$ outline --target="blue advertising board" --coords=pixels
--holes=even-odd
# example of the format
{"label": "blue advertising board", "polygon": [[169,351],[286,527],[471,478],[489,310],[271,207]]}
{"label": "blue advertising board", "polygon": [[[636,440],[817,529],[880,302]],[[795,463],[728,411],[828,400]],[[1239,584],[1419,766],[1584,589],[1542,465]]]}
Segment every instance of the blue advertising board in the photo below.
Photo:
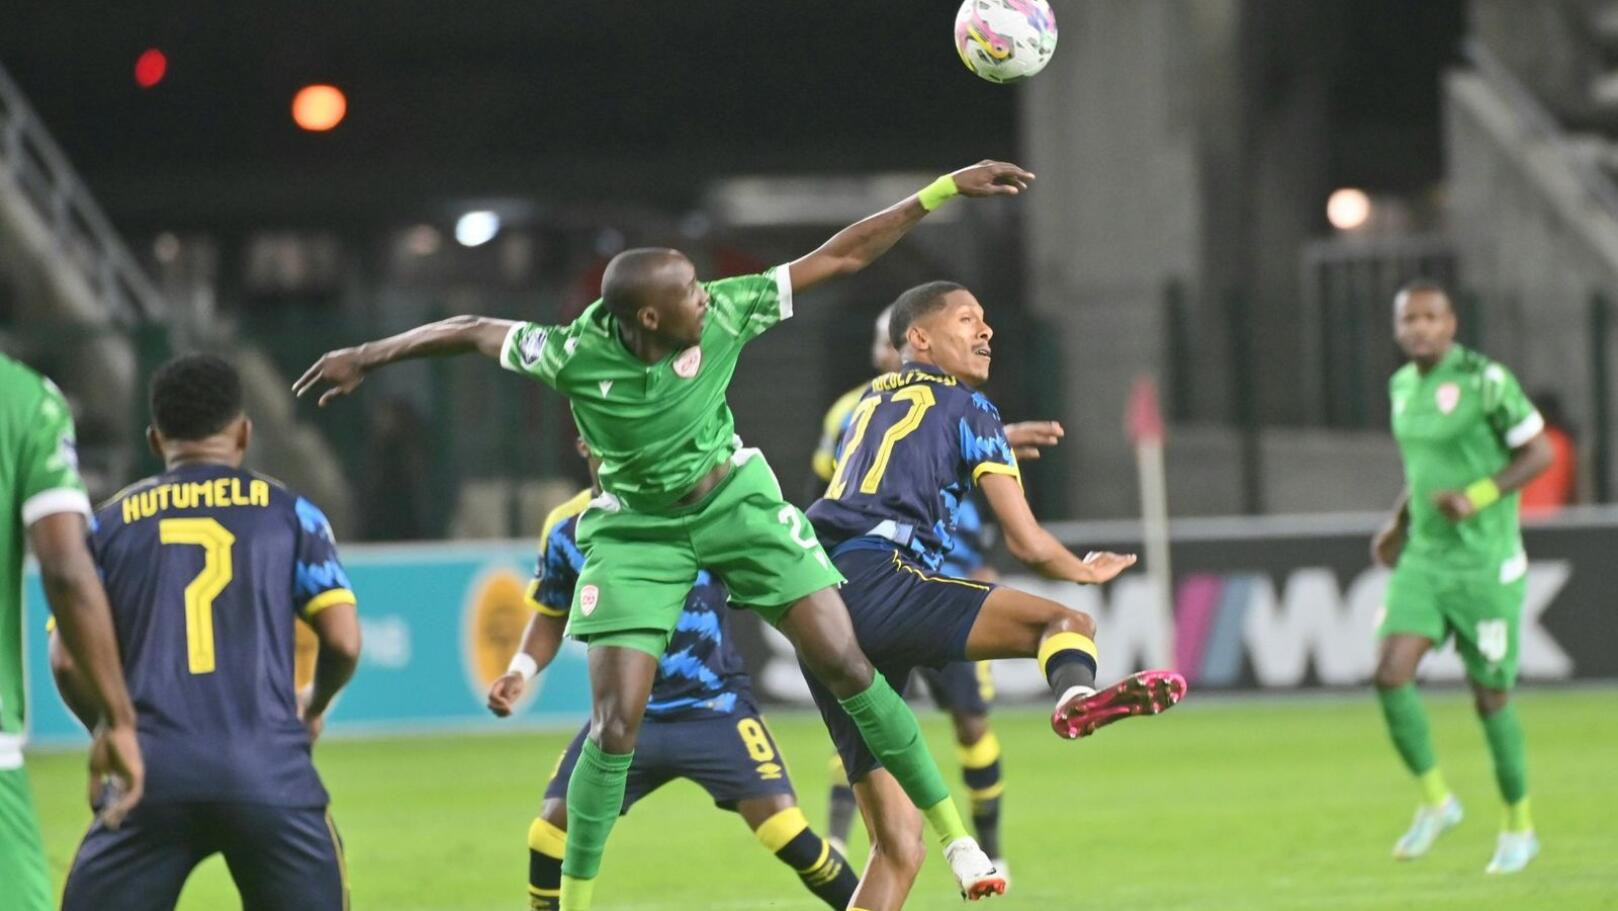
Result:
{"label": "blue advertising board", "polygon": [[[522,598],[533,569],[534,545],[528,542],[460,542],[412,545],[344,547],[343,556],[358,601],[363,630],[361,666],[328,715],[327,735],[453,729],[508,730],[513,721],[530,725],[574,725],[588,717],[589,695],[583,648],[570,640],[548,671],[534,681],[513,719],[498,720],[483,706],[488,684],[505,670],[531,614]],[[49,673],[44,630],[48,614],[36,572],[29,572],[25,586],[30,742],[35,746],[86,742],[87,736],[59,699]],[[302,683],[312,674],[313,634],[300,629],[298,671]]]}

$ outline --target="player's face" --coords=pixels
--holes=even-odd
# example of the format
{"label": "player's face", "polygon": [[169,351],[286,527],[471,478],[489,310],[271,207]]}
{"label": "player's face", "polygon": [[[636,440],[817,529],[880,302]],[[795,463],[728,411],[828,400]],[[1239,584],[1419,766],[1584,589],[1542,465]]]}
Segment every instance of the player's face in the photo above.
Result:
{"label": "player's face", "polygon": [[947,293],[944,306],[917,324],[925,336],[930,362],[947,373],[975,386],[985,383],[990,376],[990,342],[993,332],[985,320],[983,308],[969,291],[958,290]]}
{"label": "player's face", "polygon": [[1400,295],[1395,302],[1395,333],[1398,344],[1408,359],[1425,362],[1436,361],[1449,347],[1456,332],[1456,318],[1449,301],[1443,293],[1435,291],[1416,291]]}
{"label": "player's face", "polygon": [[881,373],[893,372],[898,370],[902,362],[899,352],[893,347],[889,336],[890,314],[885,310],[875,321],[871,350],[871,362],[874,369]]}
{"label": "player's face", "polygon": [[647,306],[652,312],[650,329],[673,346],[683,348],[699,344],[709,304],[709,292],[697,279],[694,265],[684,256],[676,255],[659,271],[657,288]]}

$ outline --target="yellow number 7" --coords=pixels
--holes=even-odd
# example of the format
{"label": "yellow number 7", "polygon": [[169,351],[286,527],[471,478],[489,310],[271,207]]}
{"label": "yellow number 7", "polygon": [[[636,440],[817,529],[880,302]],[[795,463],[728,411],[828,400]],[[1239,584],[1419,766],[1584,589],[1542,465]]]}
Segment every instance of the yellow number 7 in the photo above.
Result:
{"label": "yellow number 7", "polygon": [[215,646],[213,628],[213,602],[233,579],[232,549],[235,539],[234,535],[214,518],[165,518],[159,522],[160,541],[164,544],[201,546],[204,550],[204,567],[184,590],[189,671],[193,674],[206,674],[215,671]]}

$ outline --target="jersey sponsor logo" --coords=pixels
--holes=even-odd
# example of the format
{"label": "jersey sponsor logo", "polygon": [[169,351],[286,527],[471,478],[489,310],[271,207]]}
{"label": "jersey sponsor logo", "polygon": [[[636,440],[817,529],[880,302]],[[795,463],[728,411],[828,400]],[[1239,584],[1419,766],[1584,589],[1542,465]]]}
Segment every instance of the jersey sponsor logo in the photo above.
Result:
{"label": "jersey sponsor logo", "polygon": [[[532,613],[525,603],[526,581],[514,570],[499,566],[484,573],[473,581],[463,608],[462,629],[463,657],[475,698],[481,701],[492,683],[504,674],[511,658],[519,648],[525,628]],[[537,686],[525,690],[525,700],[537,693]]]}
{"label": "jersey sponsor logo", "polygon": [[614,381],[612,380],[603,380],[598,383],[602,397],[606,397],[609,393]]}
{"label": "jersey sponsor logo", "polygon": [[700,347],[693,346],[680,354],[674,362],[673,369],[677,376],[687,379],[693,378],[700,368],[702,360],[702,353]]}
{"label": "jersey sponsor logo", "polygon": [[1435,392],[1435,400],[1438,408],[1442,414],[1447,415],[1453,412],[1458,405],[1462,394],[1461,388],[1456,382],[1447,382],[1440,385]]}
{"label": "jersey sponsor logo", "polygon": [[590,584],[582,587],[579,593],[579,600],[581,611],[585,616],[592,615],[599,603],[599,590],[597,586]]}
{"label": "jersey sponsor logo", "polygon": [[524,367],[531,367],[538,362],[542,354],[545,341],[548,334],[546,330],[536,330],[525,336],[519,346],[519,357]]}

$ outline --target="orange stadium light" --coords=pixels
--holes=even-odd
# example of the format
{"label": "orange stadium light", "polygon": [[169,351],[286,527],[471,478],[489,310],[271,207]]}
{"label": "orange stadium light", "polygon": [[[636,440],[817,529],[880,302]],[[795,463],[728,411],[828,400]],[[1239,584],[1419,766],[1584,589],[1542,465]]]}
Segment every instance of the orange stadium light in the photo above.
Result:
{"label": "orange stadium light", "polygon": [[347,102],[344,93],[334,86],[322,84],[305,86],[297,92],[292,101],[292,114],[294,122],[302,129],[313,132],[329,131],[341,123],[346,114]]}

